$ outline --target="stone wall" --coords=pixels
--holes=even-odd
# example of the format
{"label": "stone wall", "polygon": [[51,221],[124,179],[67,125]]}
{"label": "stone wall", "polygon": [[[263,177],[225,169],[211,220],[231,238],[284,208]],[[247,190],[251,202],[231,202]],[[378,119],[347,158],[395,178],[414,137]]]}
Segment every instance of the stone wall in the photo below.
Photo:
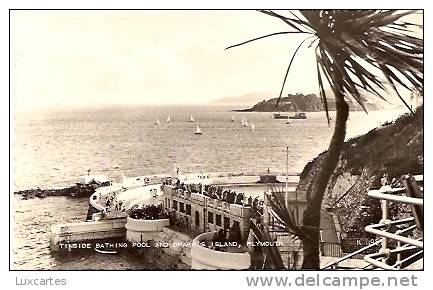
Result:
{"label": "stone wall", "polygon": [[61,249],[60,244],[64,244],[97,240],[101,240],[113,238],[123,238],[125,235],[125,228],[126,218],[117,218],[117,219],[83,222],[60,224],[53,225],[51,228],[50,247],[52,251],[57,251]]}
{"label": "stone wall", "polygon": [[130,217],[127,217],[127,221],[125,225],[126,231],[126,240],[129,242],[144,242],[149,240],[153,240],[157,241],[160,237],[159,233],[163,231],[163,227],[169,226],[169,219],[148,220],[134,219]]}
{"label": "stone wall", "polygon": [[192,261],[191,268],[195,270],[241,270],[248,269],[251,264],[251,258],[248,252],[241,253],[237,253],[218,251],[205,247],[202,242],[213,240],[212,239],[214,232],[207,232],[209,233],[204,233],[196,237],[193,241],[191,251],[191,255]]}
{"label": "stone wall", "polygon": [[[196,193],[183,192],[182,190],[177,190],[167,184],[163,187],[164,195],[161,197],[164,203],[166,209],[174,214],[176,220],[181,220],[186,223],[188,227],[200,232],[213,231],[217,231],[220,229],[229,229],[234,223],[238,223],[241,231],[241,237],[246,239],[249,232],[249,222],[251,215],[251,208],[235,204],[231,204]],[[187,210],[187,205],[191,210]]]}
{"label": "stone wall", "polygon": [[191,256],[190,254],[192,242],[192,237],[177,231],[168,228],[169,224],[169,219],[151,220],[139,220],[128,217],[126,225],[126,239],[134,251],[138,252],[140,256],[141,249],[137,246],[133,247],[134,244],[143,243],[151,248],[146,249],[148,255],[158,257],[158,253],[167,255],[171,257],[170,264],[175,265],[183,264],[191,267]]}

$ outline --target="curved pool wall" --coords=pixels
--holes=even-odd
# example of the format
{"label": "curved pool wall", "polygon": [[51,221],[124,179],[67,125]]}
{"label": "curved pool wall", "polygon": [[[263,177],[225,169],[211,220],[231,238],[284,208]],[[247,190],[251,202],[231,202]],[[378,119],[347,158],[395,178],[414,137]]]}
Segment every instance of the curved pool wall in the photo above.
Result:
{"label": "curved pool wall", "polygon": [[130,208],[133,206],[138,204],[143,205],[154,204],[158,202],[159,200],[157,197],[161,195],[162,193],[161,187],[163,183],[159,183],[155,184],[151,184],[142,186],[135,187],[122,191],[117,194],[117,200],[124,200],[126,208]]}
{"label": "curved pool wall", "polygon": [[[92,214],[104,210],[105,206],[99,198],[101,196],[103,201],[109,193],[116,192],[118,200],[122,200],[127,209],[137,204],[142,205],[160,203],[160,197],[163,193],[161,189],[162,179],[168,177],[168,175],[158,175],[131,177],[122,177],[120,183],[115,183],[111,185],[97,188],[90,198],[89,202],[88,219],[91,219]],[[178,178],[184,183],[194,183],[223,185],[248,185],[252,186],[265,183],[265,181],[269,181],[268,177],[277,182],[285,183],[286,177],[281,172],[273,173],[260,173],[250,172],[236,173],[212,172],[210,173],[197,173],[179,174]],[[289,186],[296,186],[299,181],[299,175],[293,172],[288,178]]]}
{"label": "curved pool wall", "polygon": [[103,200],[111,193],[116,192],[118,200],[122,200],[126,208],[129,208],[137,204],[145,205],[150,204],[154,204],[159,202],[158,196],[162,194],[161,188],[162,184],[161,182],[154,184],[149,184],[135,185],[131,187],[127,188],[122,184],[116,184],[104,187],[97,188],[93,194],[90,197],[89,201],[91,210],[88,210],[94,212],[99,212],[105,209],[105,205],[101,203],[100,196],[101,196]]}
{"label": "curved pool wall", "polygon": [[237,253],[218,251],[205,247],[201,243],[205,241],[211,241],[215,232],[207,232],[197,236],[193,241],[191,251],[191,269],[196,270],[244,270],[249,268],[251,264],[251,255],[247,252],[241,253]]}
{"label": "curved pool wall", "polygon": [[91,207],[98,211],[102,211],[105,207],[101,204],[97,202],[99,202],[99,198],[100,194],[103,198],[104,197],[113,192],[115,192],[121,190],[122,186],[121,184],[113,184],[113,185],[101,187],[97,188],[94,193],[90,196],[90,198],[89,202]]}
{"label": "curved pool wall", "polygon": [[[279,172],[275,173],[257,173],[253,172],[235,173],[228,173],[214,172],[212,173],[195,173],[181,174],[177,177],[183,182],[188,183],[199,183],[208,185],[211,184],[215,185],[236,184],[243,184],[270,183],[286,183],[286,177],[283,173]],[[290,185],[294,185],[299,183],[299,174],[295,173],[291,173],[287,178]]]}
{"label": "curved pool wall", "polygon": [[169,226],[170,223],[168,219],[147,220],[141,219],[134,219],[130,217],[127,217],[127,221],[125,225],[126,231],[126,240],[131,243],[136,243],[145,242],[149,240],[153,240],[158,241],[160,237],[160,232],[162,232],[164,227]]}

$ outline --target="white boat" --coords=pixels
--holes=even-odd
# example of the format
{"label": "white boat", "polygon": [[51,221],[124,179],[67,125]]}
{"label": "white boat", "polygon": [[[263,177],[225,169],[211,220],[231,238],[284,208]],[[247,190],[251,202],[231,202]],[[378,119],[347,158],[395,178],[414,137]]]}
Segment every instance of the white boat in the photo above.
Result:
{"label": "white boat", "polygon": [[232,115],[231,120],[231,122],[235,122],[236,120],[234,115]]}
{"label": "white boat", "polygon": [[156,125],[159,125],[160,123],[160,121],[158,117],[157,118],[155,122]]}
{"label": "white boat", "polygon": [[255,126],[252,122],[251,126],[251,130],[254,131],[255,127]]}
{"label": "white boat", "polygon": [[194,122],[195,121],[192,115],[190,117],[190,122]]}
{"label": "white boat", "polygon": [[248,126],[248,122],[246,118],[244,116],[242,120],[242,124],[244,127]]}
{"label": "white boat", "polygon": [[198,125],[196,128],[196,130],[194,134],[198,135],[202,135],[202,133]]}
{"label": "white boat", "polygon": [[295,115],[294,116],[290,116],[289,119],[307,119],[306,114],[307,113],[302,112],[300,113],[295,113]]}
{"label": "white boat", "polygon": [[170,116],[168,116],[166,120],[166,122],[169,122],[167,123],[171,122]]}
{"label": "white boat", "polygon": [[278,113],[274,113],[273,115],[274,119],[287,119],[289,118],[287,114]]}

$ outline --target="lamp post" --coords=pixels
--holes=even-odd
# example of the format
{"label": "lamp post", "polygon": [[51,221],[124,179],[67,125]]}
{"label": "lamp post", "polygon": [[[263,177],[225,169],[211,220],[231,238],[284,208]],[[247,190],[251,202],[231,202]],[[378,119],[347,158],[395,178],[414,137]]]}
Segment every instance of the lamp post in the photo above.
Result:
{"label": "lamp post", "polygon": [[286,205],[288,209],[289,203],[288,186],[288,160],[289,148],[287,145],[286,150],[286,182],[285,186],[286,196]]}

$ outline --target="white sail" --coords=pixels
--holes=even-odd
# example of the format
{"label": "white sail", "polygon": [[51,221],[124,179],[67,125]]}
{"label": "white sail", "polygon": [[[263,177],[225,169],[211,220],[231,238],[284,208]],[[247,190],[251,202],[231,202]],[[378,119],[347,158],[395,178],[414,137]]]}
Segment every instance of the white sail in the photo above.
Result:
{"label": "white sail", "polygon": [[244,126],[248,126],[248,123],[247,118],[243,117],[242,125]]}
{"label": "white sail", "polygon": [[192,115],[190,117],[190,122],[194,122],[195,121]]}
{"label": "white sail", "polygon": [[255,126],[252,122],[251,127],[252,132],[255,128]]}
{"label": "white sail", "polygon": [[231,120],[232,122],[236,121],[235,116],[233,114]]}
{"label": "white sail", "polygon": [[169,115],[166,120],[166,122],[171,122],[171,119]]}
{"label": "white sail", "polygon": [[201,135],[202,133],[198,125],[196,128],[195,134],[197,134]]}
{"label": "white sail", "polygon": [[158,124],[156,125],[160,124],[159,118],[157,117],[155,124]]}

